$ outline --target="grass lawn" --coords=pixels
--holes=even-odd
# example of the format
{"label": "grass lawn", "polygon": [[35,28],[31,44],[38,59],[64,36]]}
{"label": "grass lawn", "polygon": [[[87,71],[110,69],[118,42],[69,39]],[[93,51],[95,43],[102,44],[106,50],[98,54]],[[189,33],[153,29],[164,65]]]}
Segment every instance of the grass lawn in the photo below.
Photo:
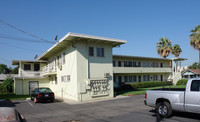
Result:
{"label": "grass lawn", "polygon": [[16,95],[12,93],[8,93],[6,94],[0,94],[0,99],[14,100],[22,100],[27,98],[31,98],[30,97],[29,95]]}
{"label": "grass lawn", "polygon": [[[132,95],[136,95],[145,94],[146,90],[157,89],[157,88],[161,88],[164,86],[159,86],[161,87],[155,87],[145,88],[141,88],[135,89],[131,91],[127,91],[126,93],[126,91],[119,95],[127,96]],[[185,85],[179,85],[177,86],[171,86],[171,88],[185,88]],[[170,88],[170,86],[165,86],[165,88]]]}

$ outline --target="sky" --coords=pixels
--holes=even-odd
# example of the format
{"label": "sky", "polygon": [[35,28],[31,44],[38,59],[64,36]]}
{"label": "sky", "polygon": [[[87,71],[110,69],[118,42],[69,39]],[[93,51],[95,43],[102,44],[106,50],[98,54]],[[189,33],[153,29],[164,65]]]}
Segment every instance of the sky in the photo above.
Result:
{"label": "sky", "polygon": [[[182,62],[182,66],[188,66],[199,60],[198,51],[194,50],[189,44],[190,40],[189,38],[190,32],[196,26],[200,24],[200,17],[199,10],[200,0],[55,0],[22,0],[18,1],[10,0],[1,0],[0,3],[0,25],[0,62],[9,66],[12,66],[12,60],[34,60],[35,55],[41,55],[55,43],[55,36],[58,35],[58,40],[64,36],[69,32],[85,34],[125,40],[127,40],[127,43],[113,49],[113,54],[149,57],[161,58],[156,51],[156,46],[160,39],[160,38],[165,37],[172,41],[172,44],[179,44],[182,49],[182,52],[179,58],[187,58],[188,60]],[[43,40],[35,38],[18,30],[23,30],[25,32],[43,39]],[[172,54],[166,58],[175,58]],[[17,30],[9,26],[10,25],[18,29]],[[53,43],[46,42],[45,39]]]}

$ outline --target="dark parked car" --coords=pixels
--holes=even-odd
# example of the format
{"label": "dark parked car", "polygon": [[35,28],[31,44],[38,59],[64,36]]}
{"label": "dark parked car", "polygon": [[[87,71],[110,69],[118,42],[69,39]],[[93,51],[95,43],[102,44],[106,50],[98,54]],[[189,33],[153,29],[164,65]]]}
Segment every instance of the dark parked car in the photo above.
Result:
{"label": "dark parked car", "polygon": [[20,115],[20,114],[15,108],[9,107],[0,107],[0,122],[21,122],[25,121],[24,117]]}
{"label": "dark parked car", "polygon": [[40,87],[42,88],[37,88],[32,91],[31,92],[31,100],[34,100],[35,103],[39,102],[48,101],[54,102],[55,96],[54,98],[54,94],[50,88]]}

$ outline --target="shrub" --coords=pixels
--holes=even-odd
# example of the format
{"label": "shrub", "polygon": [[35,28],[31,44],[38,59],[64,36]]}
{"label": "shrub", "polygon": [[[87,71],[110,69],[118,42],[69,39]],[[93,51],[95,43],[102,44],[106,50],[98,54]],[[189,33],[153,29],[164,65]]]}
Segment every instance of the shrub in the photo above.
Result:
{"label": "shrub", "polygon": [[186,85],[188,80],[189,79],[182,79],[178,80],[179,81],[175,84],[178,85]]}
{"label": "shrub", "polygon": [[8,78],[7,79],[3,81],[2,85],[0,87],[0,93],[12,93],[14,88],[14,84],[12,79]]}
{"label": "shrub", "polygon": [[162,85],[167,86],[172,85],[172,82],[158,81],[149,81],[145,82],[141,82],[137,83],[125,84],[118,88],[115,88],[116,93],[118,91],[125,91],[126,90],[127,91],[139,88],[146,88],[151,87],[164,86]]}
{"label": "shrub", "polygon": [[145,82],[133,83],[131,84],[132,88],[136,89],[139,88],[143,88],[154,87],[166,85],[166,86],[171,85],[172,85],[172,82],[158,81],[147,81],[149,82]]}

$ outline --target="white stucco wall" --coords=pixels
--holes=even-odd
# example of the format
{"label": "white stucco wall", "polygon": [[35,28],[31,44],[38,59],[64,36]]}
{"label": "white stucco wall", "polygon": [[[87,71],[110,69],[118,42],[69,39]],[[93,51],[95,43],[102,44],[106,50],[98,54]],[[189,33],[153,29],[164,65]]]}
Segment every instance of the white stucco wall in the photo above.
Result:
{"label": "white stucco wall", "polygon": [[15,94],[18,95],[25,95],[29,94],[29,82],[32,81],[38,81],[39,85],[39,87],[49,87],[49,78],[35,79],[37,78],[31,79],[22,79],[16,78],[14,82],[15,82],[15,87],[14,85],[15,89],[14,87],[15,91]]}
{"label": "white stucco wall", "polygon": [[[77,53],[77,76],[78,88],[79,100],[82,101],[90,100],[95,99],[101,99],[111,97],[113,97],[113,82],[112,63],[112,48],[110,45],[102,44],[95,44],[89,43],[91,44],[85,43],[80,43],[76,45]],[[91,89],[89,82],[90,80],[95,79],[105,79],[104,74],[106,73],[110,73],[111,76],[110,77],[107,81],[109,85],[110,90],[108,95],[102,96],[93,97],[91,94]],[[97,47],[101,47],[104,48],[104,57],[97,57],[96,54],[96,49]],[[94,56],[89,56],[89,51],[88,53],[89,47],[94,47]]]}
{"label": "white stucco wall", "polygon": [[[50,59],[55,58],[59,55],[65,52],[65,64],[62,64],[62,68],[60,70],[57,65],[57,75],[52,75],[50,79],[50,88],[52,89],[56,96],[62,97],[75,100],[78,100],[77,89],[77,52],[75,48],[69,47],[64,50],[60,52]],[[70,77],[70,81],[62,81],[61,78],[63,76],[67,76],[69,75]],[[56,84],[55,77],[57,77],[57,82]]]}

